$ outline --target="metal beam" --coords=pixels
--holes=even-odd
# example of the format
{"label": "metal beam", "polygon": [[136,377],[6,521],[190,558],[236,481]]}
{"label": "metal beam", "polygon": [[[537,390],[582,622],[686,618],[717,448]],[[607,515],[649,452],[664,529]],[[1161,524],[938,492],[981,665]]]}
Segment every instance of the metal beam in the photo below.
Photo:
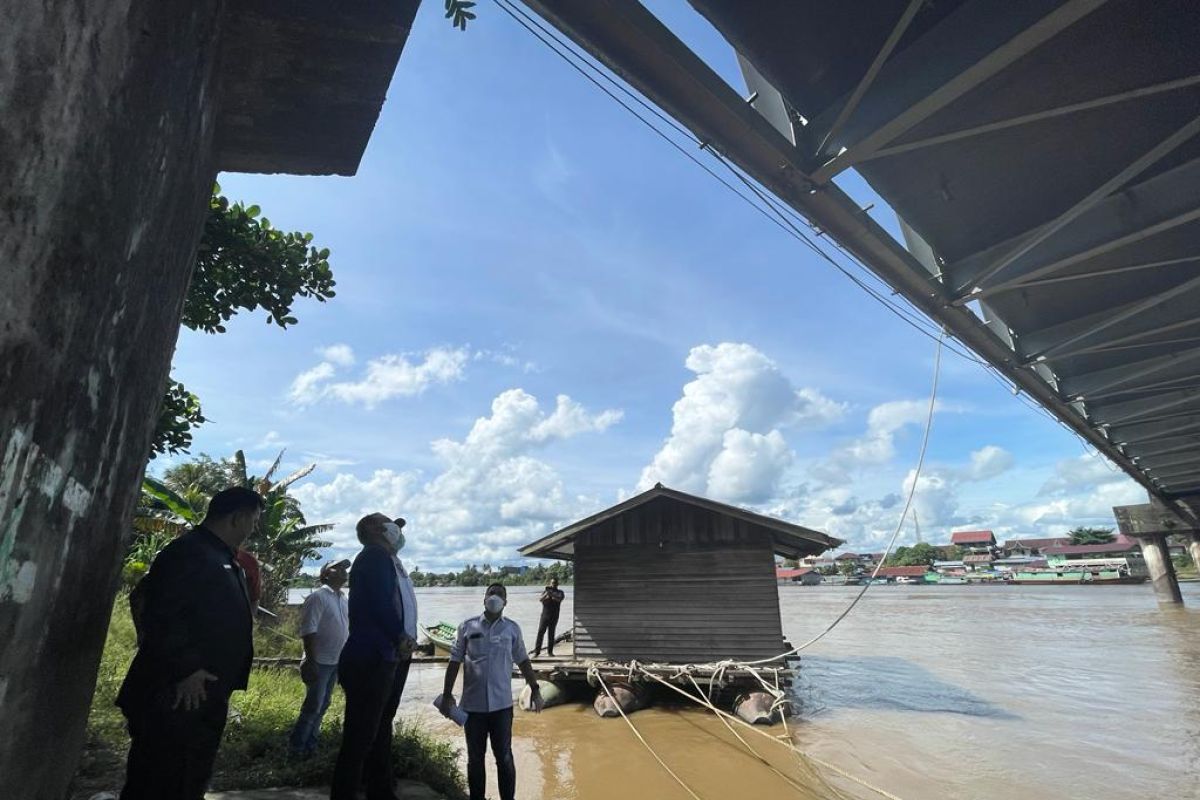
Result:
{"label": "metal beam", "polygon": [[1200,413],[1163,422],[1141,423],[1109,426],[1108,434],[1111,441],[1122,446],[1144,446],[1150,443],[1159,443],[1164,439],[1174,439],[1182,435],[1200,434]]}
{"label": "metal beam", "polygon": [[867,161],[912,151],[1054,118],[1167,92],[1200,84],[1200,74],[1188,77],[1156,84],[1080,102],[1031,113],[883,148],[860,160]]}
{"label": "metal beam", "polygon": [[[1099,186],[1058,217],[1023,239],[1014,249],[980,272],[974,279],[979,284],[983,284],[1013,265],[1095,206],[1200,133],[1200,116],[1197,116]],[[1020,280],[1038,277],[1052,268],[1048,265],[1006,285],[1020,285]],[[995,284],[990,290],[995,291],[1006,284]]]}
{"label": "metal beam", "polygon": [[[969,0],[915,42],[894,56],[879,75],[856,115],[832,144],[846,150],[812,172],[812,181],[821,186],[846,169],[864,159],[1103,5],[1106,0]],[[815,115],[812,132],[815,139],[824,139],[823,132],[833,126],[826,119],[827,112]]]}
{"label": "metal beam", "polygon": [[1165,483],[1177,482],[1181,479],[1188,479],[1194,476],[1200,477],[1200,466],[1192,466],[1161,470],[1150,469],[1151,476],[1156,480]]}
{"label": "metal beam", "polygon": [[1133,385],[1101,393],[1090,393],[1087,398],[1090,402],[1094,402],[1124,395],[1135,394],[1146,396],[1152,396],[1176,389],[1200,389],[1200,373],[1157,383]]}
{"label": "metal beam", "polygon": [[1183,390],[1164,394],[1158,397],[1110,403],[1088,405],[1088,416],[1094,424],[1107,425],[1117,425],[1146,418],[1158,413],[1190,404],[1200,400],[1200,391],[1192,390]]}
{"label": "metal beam", "polygon": [[1200,275],[1176,286],[1124,307],[1124,310],[1106,315],[1105,319],[1099,319],[1083,330],[1065,339],[1028,354],[1030,359],[1048,357],[1069,346],[1085,340],[1125,320],[1150,310],[1167,301],[1200,288]]}
{"label": "metal beam", "polygon": [[1152,442],[1144,444],[1138,443],[1129,443],[1123,447],[1124,451],[1140,463],[1141,458],[1151,458],[1195,451],[1200,453],[1200,433],[1189,436],[1185,435],[1176,437],[1170,443]]}
{"label": "metal beam", "polygon": [[[1194,159],[1115,194],[1110,191],[1100,198],[1089,195],[1089,203],[1063,225],[1052,222],[949,264],[943,271],[950,276],[957,302],[962,303],[1018,288],[1026,283],[1051,275],[1106,253],[1200,219],[1200,159]],[[1006,281],[987,285],[986,278],[995,272],[996,264],[1003,264],[1009,276]],[[1022,247],[1028,242],[1040,244],[1036,249]]]}
{"label": "metal beam", "polygon": [[[523,0],[531,8],[668,113],[802,215],[811,220],[899,293],[991,364],[1009,381],[1060,419],[1153,494],[1165,500],[1154,483],[1101,432],[1093,427],[1036,372],[1018,366],[1016,354],[968,309],[948,307],[949,295],[940,283],[932,282],[922,265],[835,184],[816,192],[804,171],[801,153],[636,0]],[[1007,0],[992,4],[1002,17],[1013,7],[1028,8],[1029,2]],[[1056,4],[1081,17],[1100,3]],[[1054,24],[1062,23],[1064,18],[1052,14]]]}
{"label": "metal beam", "polygon": [[1200,449],[1193,449],[1190,453],[1182,454],[1177,454],[1173,457],[1153,458],[1138,459],[1138,463],[1142,468],[1154,471],[1159,470],[1164,470],[1177,467],[1195,466],[1200,467]]}
{"label": "metal beam", "polygon": [[1195,267],[1200,268],[1200,256],[1190,256],[1186,257],[1162,260],[1067,275],[1028,280],[1023,279],[1011,287],[1024,289],[1067,282],[1079,281],[1162,268],[1166,266],[1174,266],[1184,264]]}
{"label": "metal beam", "polygon": [[1192,349],[1127,363],[1074,376],[1059,378],[1059,391],[1066,396],[1078,399],[1097,399],[1096,395],[1116,387],[1125,387],[1122,391],[1131,391],[1127,387],[1139,379],[1154,375],[1182,364],[1187,364],[1200,359],[1200,347]]}
{"label": "metal beam", "polygon": [[831,139],[836,139],[843,126],[857,108],[863,96],[871,86],[878,74],[916,15],[925,5],[925,0],[911,0],[895,25],[871,64],[847,100],[842,106],[835,119],[817,147],[815,155],[821,156]]}
{"label": "metal beam", "polygon": [[[1054,355],[1057,360],[1132,344],[1150,345],[1160,343],[1156,337],[1193,327],[1200,326],[1200,312],[1194,298],[1179,297],[1159,304],[1153,315],[1130,315],[1118,323],[1107,327],[1103,336],[1092,335],[1089,342],[1058,349]],[[1140,300],[1122,306],[1103,310],[1041,329],[1022,332],[1019,338],[1025,352],[1038,353],[1050,346],[1065,340],[1135,306]]]}

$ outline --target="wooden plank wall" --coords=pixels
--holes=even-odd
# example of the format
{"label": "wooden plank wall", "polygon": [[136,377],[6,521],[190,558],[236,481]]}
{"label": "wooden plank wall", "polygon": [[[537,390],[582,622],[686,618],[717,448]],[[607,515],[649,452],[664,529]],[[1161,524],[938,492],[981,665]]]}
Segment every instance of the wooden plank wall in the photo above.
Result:
{"label": "wooden plank wall", "polygon": [[582,533],[575,542],[575,653],[579,657],[681,663],[707,662],[727,658],[750,659],[767,658],[785,652],[769,534],[755,525],[663,498]]}

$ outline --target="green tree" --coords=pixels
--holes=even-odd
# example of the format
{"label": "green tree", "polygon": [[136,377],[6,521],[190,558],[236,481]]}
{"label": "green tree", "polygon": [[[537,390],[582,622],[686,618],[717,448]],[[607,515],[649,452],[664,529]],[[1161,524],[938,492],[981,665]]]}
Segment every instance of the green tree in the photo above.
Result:
{"label": "green tree", "polygon": [[261,603],[269,609],[285,601],[286,591],[298,578],[304,562],[318,558],[321,549],[331,544],[318,537],[335,526],[328,524],[309,525],[297,500],[288,493],[288,488],[311,473],[317,464],[311,464],[278,481],[274,479],[283,457],[282,451],[262,478],[248,475],[244,454],[240,449],[231,460],[218,462],[206,455],[168,471],[163,482],[147,476],[143,481],[142,496],[134,522],[134,537],[126,556],[125,574],[127,582],[136,582],[159,550],[178,534],[202,521],[211,495],[229,486],[242,486],[253,489],[264,497],[265,507],[258,527],[243,547],[254,554],[262,568],[263,593]]}
{"label": "green tree", "polygon": [[929,565],[939,558],[940,554],[939,548],[929,543],[918,543],[911,546],[902,546],[896,549],[887,559],[884,566],[912,566]]}
{"label": "green tree", "polygon": [[838,563],[838,571],[843,575],[848,577],[857,574],[858,566],[853,560],[846,560]]}
{"label": "green tree", "polygon": [[1072,545],[1083,545],[1106,544],[1114,542],[1115,536],[1112,528],[1103,528],[1077,527],[1069,532]]}
{"label": "green tree", "polygon": [[[322,302],[335,296],[333,274],[328,261],[329,250],[312,247],[312,233],[285,232],[275,229],[257,206],[231,202],[221,194],[219,185],[214,188],[191,279],[185,299],[182,326],[205,333],[224,333],[226,322],[241,311],[265,310],[268,323],[286,328],[299,322],[292,312],[296,298],[311,297]],[[152,445],[151,458],[158,454],[186,452],[192,441],[192,430],[206,421],[198,397],[172,378],[167,386]]]}

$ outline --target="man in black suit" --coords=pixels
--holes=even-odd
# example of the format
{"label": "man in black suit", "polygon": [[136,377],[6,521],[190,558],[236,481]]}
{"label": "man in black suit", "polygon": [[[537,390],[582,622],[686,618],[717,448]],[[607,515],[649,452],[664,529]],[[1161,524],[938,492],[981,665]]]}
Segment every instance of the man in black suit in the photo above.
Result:
{"label": "man in black suit", "polygon": [[256,527],[265,501],[251,489],[236,487],[221,491],[211,499],[204,522],[164,547],[130,600],[137,621],[139,648],[116,700],[127,718],[131,741],[122,800],[203,800],[226,720],[231,692],[246,688],[252,659],[252,609],[245,578],[235,554]]}
{"label": "man in black suit", "polygon": [[417,610],[413,585],[398,556],[405,543],[403,519],[392,520],[379,512],[362,518],[355,527],[358,538],[364,546],[352,564],[349,580],[349,636],[340,656],[338,674],[346,699],[342,738],[331,787],[331,800],[354,800],[360,782],[365,782],[367,800],[395,800],[391,753],[393,723],[409,671],[417,630]]}

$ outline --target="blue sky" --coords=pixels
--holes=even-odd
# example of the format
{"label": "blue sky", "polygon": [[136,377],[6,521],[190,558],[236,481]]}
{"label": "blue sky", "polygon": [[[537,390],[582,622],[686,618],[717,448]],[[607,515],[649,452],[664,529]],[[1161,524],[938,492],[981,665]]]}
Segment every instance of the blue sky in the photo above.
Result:
{"label": "blue sky", "polygon": [[[516,561],[515,547],[658,481],[790,518],[844,538],[856,549],[879,549],[895,525],[919,442],[934,346],[676,152],[488,3],[465,34],[452,29],[432,2],[420,13],[356,178],[222,175],[224,194],[260,205],[277,227],[313,232],[317,244],[331,249],[338,294],[329,303],[301,302],[294,312],[301,324],[283,333],[258,315],[242,315],[220,336],[182,332],[173,374],[200,395],[210,422],[199,430],[193,450],[223,457],[242,447],[252,461],[265,462],[285,447],[289,466],[316,461],[319,469],[296,488],[311,521],[337,522],[335,553],[353,549],[353,520],[378,509],[410,519],[407,560],[428,569]],[[1144,501],[1144,494],[1053,422],[1028,408],[976,366],[947,353],[926,471],[918,484],[917,506],[925,539],[940,542],[954,529],[989,527],[1004,535],[1051,535],[1078,524],[1111,523],[1111,504]],[[647,4],[728,80],[742,89],[732,51],[684,2]],[[891,231],[896,219],[853,175],[843,186]]]}

